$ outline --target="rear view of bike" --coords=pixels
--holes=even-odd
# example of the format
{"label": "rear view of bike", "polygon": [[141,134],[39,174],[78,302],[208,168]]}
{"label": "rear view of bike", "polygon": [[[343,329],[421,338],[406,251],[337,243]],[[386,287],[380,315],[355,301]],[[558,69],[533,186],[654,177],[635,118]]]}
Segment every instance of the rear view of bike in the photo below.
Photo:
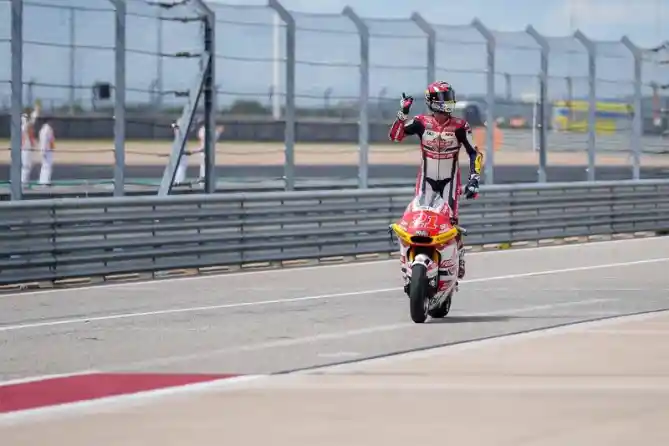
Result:
{"label": "rear view of bike", "polygon": [[459,252],[457,248],[456,237],[460,234],[460,229],[452,225],[447,213],[425,208],[414,210],[410,207],[400,222],[391,225],[391,229],[397,236],[406,261],[404,266],[407,280],[405,291],[409,298],[411,319],[417,323],[424,323],[428,317],[437,318],[444,318],[449,312],[453,295],[457,288],[457,279],[459,264]]}
{"label": "rear view of bike", "polygon": [[427,271],[427,266],[422,263],[413,263],[411,270],[411,277],[409,286],[410,314],[413,321],[417,323],[421,323],[425,322],[428,316],[436,318],[445,317],[450,309],[451,299],[450,295],[442,302],[438,304],[433,301],[436,294],[436,287],[433,285],[434,279],[430,280]]}

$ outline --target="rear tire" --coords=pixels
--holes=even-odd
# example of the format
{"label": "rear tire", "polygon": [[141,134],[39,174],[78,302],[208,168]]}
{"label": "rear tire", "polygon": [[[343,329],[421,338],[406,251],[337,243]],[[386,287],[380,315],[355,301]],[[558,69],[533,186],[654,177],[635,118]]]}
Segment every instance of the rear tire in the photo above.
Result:
{"label": "rear tire", "polygon": [[413,322],[418,323],[424,323],[428,316],[429,300],[427,294],[427,268],[425,264],[418,263],[413,266],[409,291],[410,307],[410,312]]}

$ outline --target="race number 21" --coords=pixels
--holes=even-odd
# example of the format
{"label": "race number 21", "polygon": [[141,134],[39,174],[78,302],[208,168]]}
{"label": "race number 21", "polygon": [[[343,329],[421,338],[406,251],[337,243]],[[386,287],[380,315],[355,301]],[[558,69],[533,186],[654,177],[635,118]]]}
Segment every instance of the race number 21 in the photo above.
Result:
{"label": "race number 21", "polygon": [[423,227],[429,229],[437,229],[437,223],[436,225],[437,218],[433,215],[428,215],[423,213],[418,215],[414,221],[414,227]]}

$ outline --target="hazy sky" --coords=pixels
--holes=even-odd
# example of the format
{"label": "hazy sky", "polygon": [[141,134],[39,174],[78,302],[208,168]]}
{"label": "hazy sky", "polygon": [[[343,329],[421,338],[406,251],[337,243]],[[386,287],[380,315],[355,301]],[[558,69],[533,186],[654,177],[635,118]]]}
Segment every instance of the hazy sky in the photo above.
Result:
{"label": "hazy sky", "polygon": [[[528,24],[533,24],[540,32],[555,36],[569,34],[572,28],[579,28],[592,38],[616,40],[626,34],[641,45],[650,46],[660,41],[669,39],[669,0],[469,0],[463,1],[431,0],[283,0],[282,4],[288,9],[316,13],[338,13],[348,4],[361,16],[402,18],[410,16],[413,11],[417,11],[435,23],[450,24],[465,24],[477,17],[489,27],[505,31],[523,30]],[[211,3],[241,4],[245,5],[266,3],[258,0],[232,0],[218,1],[212,0]]]}
{"label": "hazy sky", "polygon": [[[403,91],[421,93],[427,81],[425,34],[408,18],[414,10],[435,25],[438,33],[437,56],[438,78],[452,82],[461,94],[482,94],[485,90],[486,48],[482,36],[468,25],[475,16],[497,33],[496,86],[497,94],[517,97],[536,93],[539,64],[539,46],[523,31],[529,23],[548,36],[566,36],[578,28],[591,38],[616,42],[625,34],[642,47],[654,46],[669,38],[669,0],[464,0],[281,0],[284,7],[295,12],[297,27],[296,86],[301,104],[323,104],[329,94],[332,101],[357,99],[359,91],[359,38],[351,21],[340,13],[349,4],[368,24],[370,31],[370,90],[373,97],[397,97]],[[90,105],[90,85],[97,81],[114,81],[114,19],[109,0],[24,0],[24,81],[34,80],[33,95],[53,104],[62,104],[70,95],[70,55],[74,54],[75,97],[85,105]],[[268,103],[273,76],[273,11],[257,0],[226,0],[222,2],[210,1],[217,15],[217,83],[222,91],[218,101],[226,105],[237,99],[253,99]],[[156,7],[148,7],[140,0],[128,0],[127,37],[127,71],[128,101],[149,101],[149,92],[161,73],[163,91],[189,89],[197,70],[197,61],[164,57],[161,65],[156,55],[162,35],[162,54],[198,50],[202,43],[199,25],[164,21],[160,35]],[[571,77],[575,96],[587,95],[587,56],[582,45],[571,38],[551,38],[549,94],[553,97],[565,97],[567,77]],[[598,97],[613,97],[632,93],[633,64],[629,52],[619,43],[598,45]],[[9,0],[0,0],[0,60],[10,61]],[[669,64],[661,69],[650,59],[643,66],[644,82],[669,83]],[[10,63],[0,64],[0,106],[9,99]],[[192,9],[176,8],[169,14],[180,17],[192,16]],[[70,26],[70,11],[61,7],[76,6],[74,27]],[[72,28],[76,51],[69,50]],[[166,95],[165,100],[179,104],[183,101]],[[283,73],[284,63],[277,67]]]}

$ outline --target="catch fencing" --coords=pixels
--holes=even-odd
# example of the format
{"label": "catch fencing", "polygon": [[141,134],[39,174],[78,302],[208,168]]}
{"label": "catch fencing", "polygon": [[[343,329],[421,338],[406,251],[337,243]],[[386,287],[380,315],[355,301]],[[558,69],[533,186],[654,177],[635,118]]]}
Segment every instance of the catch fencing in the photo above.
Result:
{"label": "catch fencing", "polygon": [[[127,144],[125,140],[142,133],[145,138],[173,139],[172,125],[187,103],[192,83],[199,70],[198,62],[204,50],[203,13],[200,0],[169,2],[137,0],[0,0],[0,16],[7,19],[0,21],[0,57],[7,62],[0,65],[0,114],[5,111],[0,138],[12,136],[11,147],[0,142],[0,164],[12,163],[8,178],[0,178],[0,183],[10,182],[13,196],[20,198],[21,149],[20,114],[39,107],[35,135],[46,121],[52,125],[56,136],[56,170],[59,162],[83,165],[83,177],[90,177],[86,170],[98,170],[99,182],[114,184],[116,195],[122,195],[126,183],[125,170],[129,164],[151,163],[164,166],[169,155],[169,142],[164,144],[167,150],[156,150],[153,146]],[[35,143],[32,148],[34,162],[38,162],[40,150]],[[75,144],[77,139],[105,141]],[[22,86],[12,90],[10,85]]]}
{"label": "catch fencing", "polygon": [[[177,98],[179,92],[189,88],[189,81],[195,74],[198,65],[186,62],[202,40],[200,27],[190,25],[195,13],[188,3],[168,8],[159,7],[157,2],[138,0],[60,0],[1,0],[0,5],[0,17],[12,18],[12,4],[22,4],[22,18],[23,82],[25,106],[31,106],[39,99],[44,112],[60,115],[80,115],[84,112],[112,118],[116,53],[125,53],[124,86],[117,86],[126,91],[125,100],[127,108],[157,109],[163,106],[179,109],[183,102]],[[11,105],[11,64],[3,63],[0,73],[0,109],[9,110]],[[10,21],[4,19],[0,27],[0,53],[5,61],[11,60],[10,44],[12,39]],[[117,5],[123,6],[122,23],[117,25]],[[121,26],[125,38],[116,34],[116,26]],[[111,90],[95,88],[110,85]]]}
{"label": "catch fencing", "polygon": [[[460,99],[477,105],[483,113],[482,118],[498,127],[493,133],[481,128],[475,130],[481,148],[496,147],[486,151],[486,181],[492,185],[496,152],[521,152],[519,156],[539,163],[538,181],[544,181],[546,176],[547,151],[579,153],[560,155],[589,166],[582,179],[594,180],[598,153],[613,152],[622,162],[633,166],[632,177],[639,178],[640,152],[664,153],[668,149],[666,143],[656,135],[662,131],[651,119],[653,98],[634,88],[666,77],[652,51],[639,48],[627,39],[616,42],[596,42],[579,32],[572,36],[556,38],[542,36],[532,27],[514,33],[491,30],[478,20],[462,25],[434,24],[417,14],[404,20],[360,17],[349,7],[340,14],[309,14],[285,11],[278,2],[270,1],[270,7],[254,6],[211,5],[218,17],[226,17],[226,23],[217,30],[229,42],[238,41],[243,32],[231,24],[243,22],[254,29],[253,42],[244,43],[259,50],[240,62],[238,57],[218,53],[229,67],[225,100],[238,115],[245,100],[257,100],[255,111],[245,110],[243,114],[273,115],[274,119],[289,119],[295,113],[297,121],[344,122],[329,130],[318,126],[322,140],[358,140],[359,180],[364,185],[368,178],[369,166],[397,162],[411,162],[411,148],[402,145],[394,149],[368,146],[370,142],[387,140],[387,126],[396,111],[400,93],[404,91],[420,98],[427,83],[438,78],[450,80],[455,86]],[[299,125],[296,140],[312,141],[311,131],[300,132]],[[616,78],[609,78],[611,56],[615,56]],[[254,71],[258,76],[242,79],[236,73]],[[244,85],[243,94],[234,95],[231,85]],[[645,70],[635,72],[635,62],[648,64]],[[282,10],[281,22],[277,22],[272,9]],[[425,109],[419,99],[415,111]]]}
{"label": "catch fencing", "polygon": [[[188,196],[42,200],[0,203],[0,285],[91,277],[117,278],[121,275],[144,273],[154,274],[179,269],[208,270],[270,262],[277,263],[379,253],[394,253],[399,248],[390,238],[388,226],[400,217],[413,195],[411,188],[339,191],[194,195]],[[589,183],[567,183],[548,185],[484,186],[479,200],[461,200],[461,224],[470,232],[464,241],[468,246],[584,236],[645,232],[665,234],[669,231],[669,181],[642,180]]]}
{"label": "catch fencing", "polygon": [[[372,166],[416,163],[414,148],[405,143],[392,147],[374,145],[387,140],[388,123],[396,111],[400,92],[422,96],[426,83],[441,78],[454,84],[460,100],[476,105],[482,114],[469,120],[487,122],[489,127],[475,126],[475,137],[486,152],[485,181],[493,185],[496,157],[538,164],[537,181],[545,181],[549,153],[554,164],[588,164],[582,179],[593,180],[602,154],[632,167],[630,177],[640,178],[641,153],[662,154],[669,150],[662,135],[667,129],[665,89],[668,85],[665,47],[640,48],[628,39],[612,42],[597,42],[578,32],[573,36],[545,37],[531,27],[513,32],[493,30],[478,20],[465,24],[436,24],[416,14],[404,19],[365,18],[348,7],[340,14],[309,14],[285,10],[278,0],[269,0],[267,6],[206,3],[215,16],[216,83],[219,122],[226,124],[223,140],[284,143],[250,148],[222,144],[217,150],[220,163],[252,163],[260,154],[283,166],[288,190],[293,188],[296,166],[322,162],[322,158],[358,166],[359,186],[367,187]],[[60,149],[61,159],[75,163],[97,153],[96,165],[115,166],[107,174],[122,194],[123,167],[153,164],[165,166],[170,149],[171,121],[178,115],[198,65],[190,60],[201,51],[203,36],[188,2],[170,9],[145,0],[0,0],[0,15],[14,19],[13,5],[23,4],[23,33],[13,45],[24,49],[25,68],[21,80],[27,93],[20,100],[28,105],[38,98],[53,118],[59,138],[108,139],[116,135],[116,151],[110,144],[66,143]],[[127,105],[125,118],[112,108],[120,101],[100,98],[93,86],[99,82],[110,84]],[[0,107],[9,108],[11,73],[9,63],[0,67]],[[0,24],[0,57],[10,61],[11,27],[7,20]],[[324,146],[308,151],[305,142],[347,142],[347,147]],[[120,16],[127,34],[121,47],[114,33]],[[152,143],[118,142],[119,124],[128,139],[153,139]],[[425,109],[419,99],[415,112]],[[7,149],[0,159],[7,161]]]}

